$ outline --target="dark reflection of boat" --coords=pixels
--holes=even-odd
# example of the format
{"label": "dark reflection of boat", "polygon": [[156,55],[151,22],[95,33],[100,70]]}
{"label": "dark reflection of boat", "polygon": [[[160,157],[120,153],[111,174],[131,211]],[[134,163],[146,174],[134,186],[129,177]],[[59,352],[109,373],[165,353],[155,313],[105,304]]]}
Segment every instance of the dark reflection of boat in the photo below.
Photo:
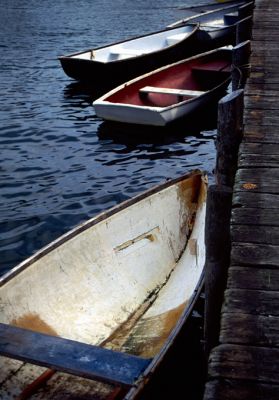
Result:
{"label": "dark reflection of boat", "polygon": [[64,97],[67,98],[80,98],[88,100],[90,104],[102,94],[102,91],[89,83],[82,82],[76,81],[77,82],[72,82],[64,87]]}

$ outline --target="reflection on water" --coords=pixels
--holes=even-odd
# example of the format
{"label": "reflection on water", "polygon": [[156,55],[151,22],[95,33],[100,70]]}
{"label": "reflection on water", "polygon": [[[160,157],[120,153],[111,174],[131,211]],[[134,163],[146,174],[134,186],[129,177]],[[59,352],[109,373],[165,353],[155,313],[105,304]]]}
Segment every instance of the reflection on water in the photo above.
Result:
{"label": "reflection on water", "polygon": [[[0,130],[0,275],[31,254],[82,221],[166,179],[176,177],[192,168],[202,168],[211,174],[215,159],[214,137],[215,119],[215,110],[208,110],[207,116],[201,114],[184,124],[167,129],[123,127],[105,123],[95,116],[92,102],[98,95],[93,89],[73,81],[64,74],[57,58],[60,55],[117,41],[129,37],[157,30],[184,16],[185,12],[177,9],[178,4],[166,4],[163,0],[134,2],[115,0],[112,7],[110,1],[94,0],[94,8],[89,0],[76,2],[49,0],[45,2],[30,0],[9,0],[5,5],[5,13],[1,13],[0,52],[1,59],[0,76],[1,105],[0,110],[1,125]],[[202,121],[203,125],[197,126],[197,121]]]}

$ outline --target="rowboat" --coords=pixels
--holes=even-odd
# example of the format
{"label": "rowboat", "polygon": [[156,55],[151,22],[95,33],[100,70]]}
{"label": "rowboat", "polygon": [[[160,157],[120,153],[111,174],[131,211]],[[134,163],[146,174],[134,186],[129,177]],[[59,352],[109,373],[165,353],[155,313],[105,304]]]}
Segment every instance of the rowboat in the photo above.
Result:
{"label": "rowboat", "polygon": [[205,49],[207,45],[209,50],[213,46],[218,47],[230,44],[235,46],[236,30],[237,25],[244,19],[251,15],[254,5],[254,1],[247,3],[241,1],[239,2],[224,6],[194,15],[180,20],[168,25],[169,28],[179,27],[191,23],[199,23],[198,42],[199,40],[201,46]]}
{"label": "rowboat", "polygon": [[100,88],[103,92],[112,88],[125,81],[166,64],[170,63],[194,54],[198,51],[196,37],[198,29],[198,24],[187,24],[189,25],[176,28],[169,28],[108,45],[71,54],[59,57],[60,62],[64,71],[68,76],[77,80],[89,82],[95,89]]}
{"label": "rowboat", "polygon": [[0,399],[16,398],[57,399],[134,399],[146,386],[170,349],[189,316],[202,287],[205,255],[204,250],[204,230],[207,183],[205,174],[200,171],[193,171],[189,174],[165,182],[85,222],[53,242],[3,276],[0,282],[0,378]]}
{"label": "rowboat", "polygon": [[117,87],[95,100],[93,104],[97,116],[107,120],[125,123],[155,126],[164,126],[185,117],[209,103],[221,97],[230,82],[231,76],[231,68],[232,50],[228,48],[219,48],[161,68],[136,78]]}

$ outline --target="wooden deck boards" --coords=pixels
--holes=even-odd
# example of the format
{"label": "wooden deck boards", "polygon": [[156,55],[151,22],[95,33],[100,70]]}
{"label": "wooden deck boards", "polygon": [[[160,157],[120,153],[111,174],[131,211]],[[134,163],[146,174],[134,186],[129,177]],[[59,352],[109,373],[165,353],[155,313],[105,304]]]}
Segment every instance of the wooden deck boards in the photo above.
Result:
{"label": "wooden deck boards", "polygon": [[228,273],[227,287],[224,298],[221,317],[220,344],[212,350],[209,360],[207,382],[203,400],[274,400],[279,398],[279,215],[279,66],[278,32],[279,28],[279,0],[256,0],[255,4],[250,77],[245,88],[244,138],[239,150],[239,160],[234,189],[231,225],[232,242],[231,263]]}

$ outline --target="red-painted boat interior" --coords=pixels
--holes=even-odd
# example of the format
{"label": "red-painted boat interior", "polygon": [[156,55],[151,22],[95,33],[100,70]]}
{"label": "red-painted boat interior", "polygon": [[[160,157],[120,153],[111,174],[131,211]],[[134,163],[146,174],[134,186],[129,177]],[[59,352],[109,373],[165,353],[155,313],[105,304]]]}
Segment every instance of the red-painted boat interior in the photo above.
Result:
{"label": "red-painted boat interior", "polygon": [[104,99],[109,102],[135,105],[142,106],[166,107],[184,100],[191,98],[191,96],[183,96],[183,100],[172,94],[150,93],[146,96],[142,96],[139,91],[142,87],[149,86],[162,88],[183,89],[201,91],[207,91],[212,89],[219,85],[230,76],[231,70],[231,52],[224,50],[220,50],[219,52],[207,55],[187,61],[181,62],[167,68],[160,69],[160,71],[149,74],[143,78],[127,85],[113,94]]}

